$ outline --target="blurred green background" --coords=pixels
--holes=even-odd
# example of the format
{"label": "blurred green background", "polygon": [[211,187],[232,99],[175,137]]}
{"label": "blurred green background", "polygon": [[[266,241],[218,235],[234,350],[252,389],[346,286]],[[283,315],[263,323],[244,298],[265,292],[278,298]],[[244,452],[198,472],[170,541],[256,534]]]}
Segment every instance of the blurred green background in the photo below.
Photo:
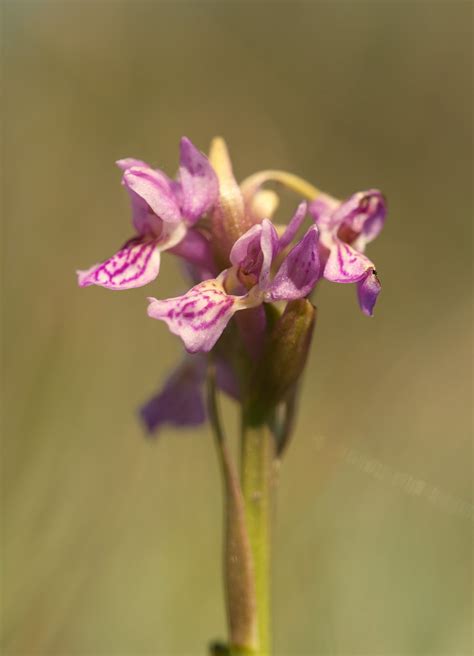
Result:
{"label": "blurred green background", "polygon": [[[180,342],[145,315],[147,288],[122,293],[76,288],[75,271],[103,258],[130,235],[129,207],[114,160],[128,156],[142,158],[173,173],[177,166],[177,143],[184,133],[204,151],[215,133],[227,138],[238,179],[267,166],[295,171],[341,199],[360,188],[381,187],[389,198],[390,214],[384,233],[368,250],[382,278],[383,291],[372,321],[358,311],[354,287],[324,284],[318,296],[319,320],[306,377],[296,435],[282,467],[276,514],[274,561],[274,652],[280,656],[353,655],[470,654],[472,649],[472,475],[470,334],[471,330],[471,54],[472,5],[468,2],[187,2],[11,0],[3,3],[4,170],[4,421],[2,467],[2,653],[6,656],[203,655],[208,640],[226,635],[220,576],[221,487],[210,431],[164,432],[156,442],[145,441],[134,411],[181,356]],[[169,257],[151,293],[163,297],[185,290],[178,263]],[[279,219],[286,220],[297,199],[288,195]],[[236,420],[236,410],[228,403],[225,413],[231,429]]]}

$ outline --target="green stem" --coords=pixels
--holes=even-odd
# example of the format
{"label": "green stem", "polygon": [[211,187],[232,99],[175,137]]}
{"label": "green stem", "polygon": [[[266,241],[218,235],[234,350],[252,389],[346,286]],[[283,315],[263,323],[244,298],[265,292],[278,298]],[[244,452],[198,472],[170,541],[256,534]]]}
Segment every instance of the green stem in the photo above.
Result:
{"label": "green stem", "polygon": [[244,501],[247,528],[253,560],[255,579],[256,606],[258,633],[258,656],[269,656],[271,647],[270,640],[271,623],[270,618],[270,539],[271,495],[274,446],[274,439],[265,425],[253,426],[247,422],[244,414],[242,424],[242,443],[241,482]]}
{"label": "green stem", "polygon": [[213,645],[212,654],[226,654],[233,656],[255,655],[257,643],[256,599],[254,574],[251,549],[246,526],[245,506],[237,471],[232,459],[220,418],[217,400],[214,366],[210,365],[208,375],[208,412],[215,439],[223,479],[225,495],[224,514],[225,519],[224,536],[224,576],[229,633],[229,646]]}

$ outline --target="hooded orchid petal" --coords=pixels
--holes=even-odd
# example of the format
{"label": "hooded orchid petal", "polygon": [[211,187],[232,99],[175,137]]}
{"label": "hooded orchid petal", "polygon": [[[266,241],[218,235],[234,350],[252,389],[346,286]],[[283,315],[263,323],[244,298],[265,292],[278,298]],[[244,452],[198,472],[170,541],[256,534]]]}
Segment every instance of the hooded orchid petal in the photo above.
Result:
{"label": "hooded orchid petal", "polygon": [[364,251],[366,245],[375,239],[380,233],[384,225],[387,211],[386,200],[380,191],[373,189],[362,193],[362,197],[359,202],[358,216],[353,227],[354,231],[359,231],[359,235],[352,244],[353,247],[362,252]]}
{"label": "hooded orchid petal", "polygon": [[321,232],[321,240],[330,247],[329,241],[336,238],[351,245],[357,250],[362,252],[366,244],[375,239],[382,229],[386,214],[386,202],[381,192],[375,189],[355,193],[344,202],[339,202],[335,199],[326,195],[321,195],[310,205],[309,210]]}
{"label": "hooded orchid petal", "polygon": [[[126,189],[129,195],[132,209],[132,222],[138,234],[143,236],[148,235],[160,236],[162,230],[163,220],[154,213],[145,198],[132,188],[134,180],[132,176],[132,187],[129,183],[129,176],[125,175],[122,178],[122,184]],[[162,172],[158,171],[154,171],[143,161],[133,158],[127,158],[116,161],[116,164],[125,172],[132,168],[136,169],[138,168],[151,171],[151,174],[157,176],[162,182],[163,186],[168,187],[170,183]]]}
{"label": "hooded orchid petal", "polygon": [[113,256],[101,263],[95,265],[86,271],[78,271],[78,283],[81,288],[92,285],[98,285],[114,290],[130,289],[146,285],[157,277],[160,267],[160,251],[159,240],[147,240],[136,238],[129,241]]}
{"label": "hooded orchid petal", "polygon": [[219,188],[217,177],[207,158],[195,147],[189,139],[182,137],[180,144],[180,170],[179,177],[181,185],[181,204],[182,214],[192,223],[196,222],[201,216],[209,211],[218,198]]}
{"label": "hooded orchid petal", "polygon": [[248,306],[247,297],[238,297],[229,295],[225,292],[221,278],[205,281],[193,287],[184,296],[163,300],[149,298],[148,315],[153,318],[165,321],[172,333],[181,337],[188,352],[210,351],[221,335],[234,313],[238,310]]}
{"label": "hooded orchid petal", "polygon": [[144,236],[149,235],[154,235],[157,237],[161,234],[163,227],[163,220],[154,214],[145,200],[135,192],[128,188],[127,190],[129,195],[132,211],[132,222],[138,235]]}
{"label": "hooded orchid petal", "polygon": [[276,230],[273,225],[268,219],[264,219],[261,224],[257,224],[253,226],[236,241],[232,249],[229,257],[232,264],[242,270],[244,276],[253,275],[256,284],[257,280],[262,289],[267,285],[270,273],[271,264],[278,248],[278,236]]}
{"label": "hooded orchid petal", "polygon": [[373,316],[373,310],[378,296],[381,290],[381,286],[376,273],[374,269],[370,269],[364,278],[358,282],[357,288],[359,304],[363,312],[368,316]]}
{"label": "hooded orchid petal", "polygon": [[126,170],[123,177],[124,185],[144,200],[151,209],[155,215],[165,222],[173,223],[177,223],[182,220],[180,208],[176,199],[169,179],[162,173],[149,168],[132,167]]}
{"label": "hooded orchid petal", "polygon": [[277,252],[279,244],[277,232],[270,220],[264,219],[261,224],[262,228],[260,241],[260,245],[262,256],[262,261],[259,278],[259,286],[261,290],[267,289],[269,284],[270,278],[271,267],[273,259]]}
{"label": "hooded orchid petal", "polygon": [[334,223],[339,229],[345,225],[350,228],[353,232],[359,234],[363,232],[372,240],[377,236],[382,228],[386,212],[386,205],[384,197],[379,190],[373,189],[355,193],[336,208],[333,213]]}
{"label": "hooded orchid petal", "polygon": [[293,300],[305,297],[309,294],[319,277],[318,231],[316,226],[312,226],[306,233],[302,240],[297,244],[293,248],[284,259],[277,273],[265,294],[266,300]]}
{"label": "hooded orchid petal", "polygon": [[229,256],[230,262],[235,266],[240,266],[247,256],[255,249],[259,249],[262,230],[262,226],[260,223],[253,226],[242,235],[234,244]]}

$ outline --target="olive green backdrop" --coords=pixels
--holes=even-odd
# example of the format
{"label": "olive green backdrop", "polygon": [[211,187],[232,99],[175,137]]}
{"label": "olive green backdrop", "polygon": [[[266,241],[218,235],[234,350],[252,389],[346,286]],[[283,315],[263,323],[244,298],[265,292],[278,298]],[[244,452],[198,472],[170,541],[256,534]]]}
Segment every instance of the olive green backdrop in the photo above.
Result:
{"label": "olive green backdrop", "polygon": [[[146,295],[171,296],[186,289],[176,260],[166,259],[159,280],[150,288],[121,293],[76,287],[75,272],[108,255],[130,235],[128,202],[113,161],[126,155],[144,159],[173,173],[177,165],[177,143],[184,133],[204,151],[215,133],[227,138],[239,179],[263,167],[291,169],[340,198],[360,189],[378,186],[388,195],[390,212],[384,233],[369,249],[384,284],[374,320],[360,314],[353,287],[324,283],[318,295],[319,319],[307,372],[296,435],[280,472],[274,548],[275,652],[280,656],[468,655],[472,647],[472,474],[470,334],[471,330],[471,4],[467,2],[235,2],[9,1],[2,4],[3,120],[4,419],[2,469],[2,653],[6,656],[193,656],[205,653],[207,640],[226,635],[220,578],[221,488],[210,431],[164,432],[156,442],[145,441],[134,411],[181,356],[181,346],[163,325],[146,318]],[[286,220],[297,199],[288,194],[279,219]],[[231,432],[236,422],[236,409],[226,404],[226,418]]]}

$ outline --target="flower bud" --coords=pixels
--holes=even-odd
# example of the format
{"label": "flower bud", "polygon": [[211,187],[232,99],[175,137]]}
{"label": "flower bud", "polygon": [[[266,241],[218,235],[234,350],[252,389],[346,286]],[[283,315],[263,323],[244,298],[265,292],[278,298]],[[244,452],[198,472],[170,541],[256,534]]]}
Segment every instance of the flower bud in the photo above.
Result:
{"label": "flower bud", "polygon": [[253,383],[248,405],[249,421],[256,424],[266,421],[269,415],[295,385],[303,371],[306,363],[311,341],[316,315],[316,308],[306,299],[298,299],[288,303],[283,313],[276,322],[267,339],[262,358],[258,365],[257,374]]}
{"label": "flower bud", "polygon": [[252,220],[250,216],[245,210],[244,200],[239,186],[234,177],[231,162],[225,141],[219,137],[215,137],[211,143],[209,159],[217,175],[219,183],[219,196],[212,214],[211,232],[216,258],[223,266],[227,266],[230,250],[239,237],[245,233],[252,224]]}

